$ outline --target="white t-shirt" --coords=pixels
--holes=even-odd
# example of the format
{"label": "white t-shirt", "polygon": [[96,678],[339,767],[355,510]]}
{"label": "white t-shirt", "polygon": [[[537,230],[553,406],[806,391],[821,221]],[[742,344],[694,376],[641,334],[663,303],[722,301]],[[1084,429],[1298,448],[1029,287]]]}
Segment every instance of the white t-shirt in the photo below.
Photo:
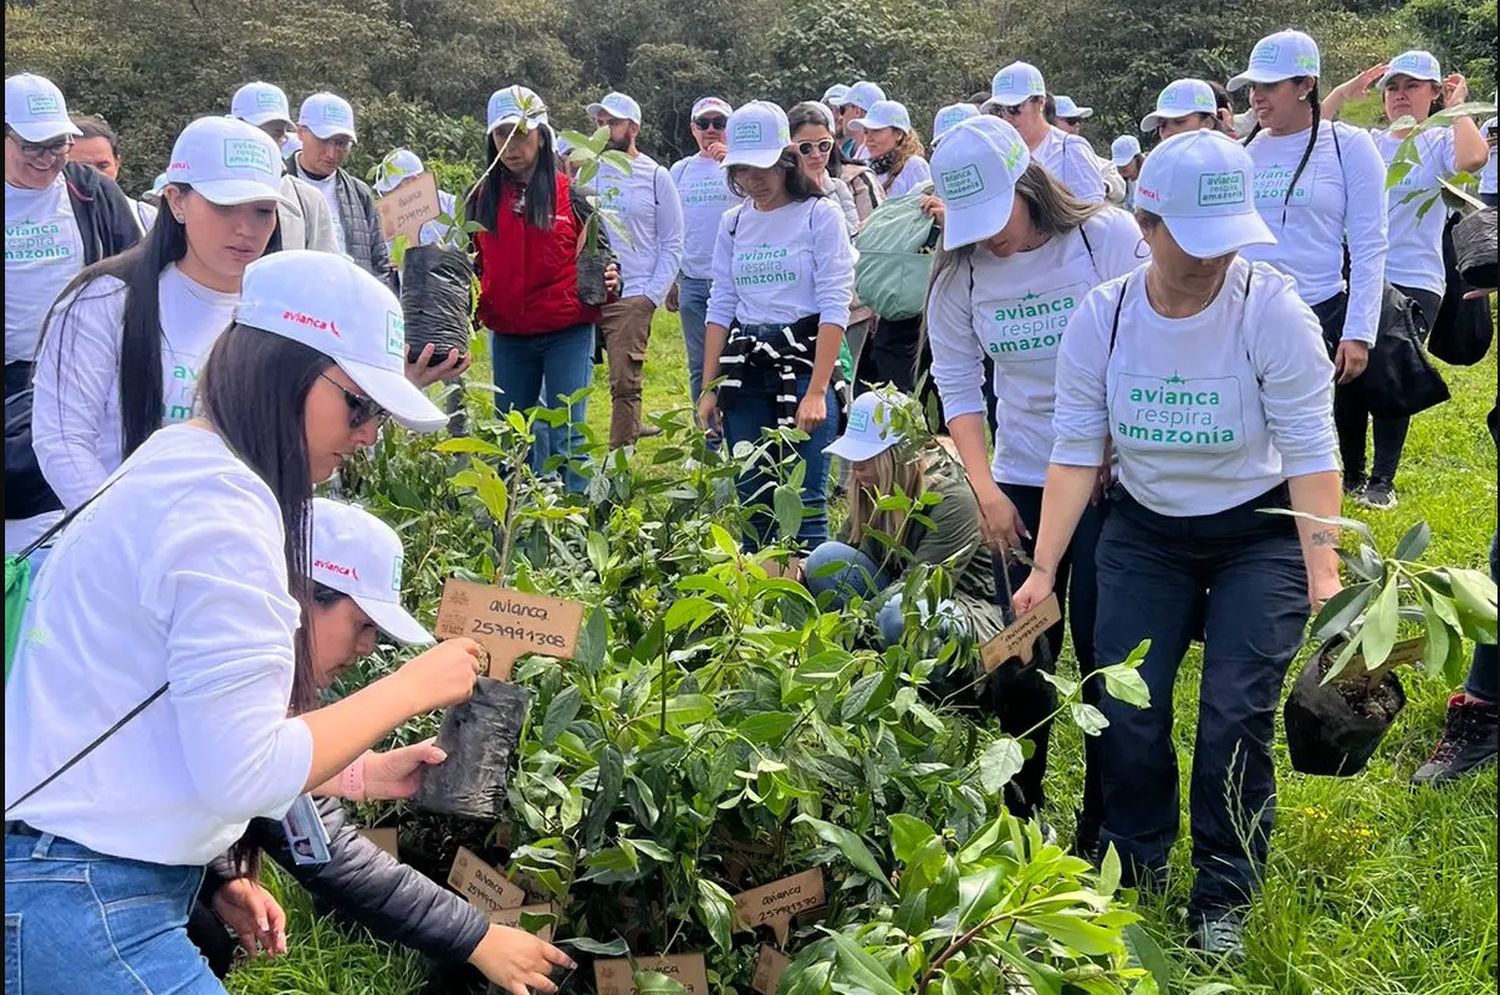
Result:
{"label": "white t-shirt", "polygon": [[[86,500],[121,463],[123,450],[119,365],[127,293],[124,282],[106,275],[88,284],[58,306],[57,323],[44,342],[36,365],[32,424],[34,448],[41,470],[65,507],[72,508]],[[179,423],[193,416],[198,371],[220,333],[229,326],[239,295],[214,291],[192,281],[173,264],[163,271],[157,283],[162,332],[163,424]]]}
{"label": "white t-shirt", "polygon": [[697,154],[680,160],[671,167],[670,174],[681,204],[683,237],[680,271],[683,276],[694,279],[709,279],[712,273],[713,253],[719,222],[725,212],[739,200],[729,191],[726,168],[711,156]]}
{"label": "white t-shirt", "polygon": [[983,358],[992,358],[997,424],[992,472],[996,481],[1026,486],[1042,486],[1054,443],[1052,423],[1057,352],[1077,306],[1094,286],[1132,271],[1150,255],[1133,216],[1111,206],[1090,219],[1082,229],[1051,239],[1039,248],[1002,259],[976,245],[966,259],[957,259],[934,283],[927,307],[927,328],[932,351],[932,372],[947,418],[984,411]]}
{"label": "white t-shirt", "polygon": [[670,173],[648,156],[640,154],[633,159],[631,172],[627,175],[606,164],[602,165],[591,187],[601,210],[613,211],[625,229],[626,237],[612,237],[611,246],[618,258],[623,297],[645,296],[660,307],[679,271],[684,239],[682,206]]}
{"label": "white t-shirt", "polygon": [[[1163,515],[1179,517],[1213,514],[1244,503],[1291,477],[1338,469],[1332,411],[1333,372],[1314,313],[1298,298],[1291,278],[1264,264],[1256,265],[1246,314],[1247,259],[1235,258],[1220,292],[1204,311],[1185,319],[1164,318],[1148,303],[1144,267],[1092,290],[1078,308],[1057,358],[1054,464],[1093,467],[1101,464],[1107,438],[1113,440],[1121,482],[1137,501]],[[1126,287],[1113,350],[1109,341],[1123,282]]]}
{"label": "white t-shirt", "polygon": [[[115,482],[65,529],[33,582],[5,698],[5,792],[7,816],[110,855],[168,865],[202,865],[230,847],[254,817],[280,818],[302,790],[312,768],[312,736],[305,722],[287,716],[294,671],[293,636],[301,618],[298,605],[288,592],[281,513],[269,487],[212,432],[180,424],[155,433],[126,463]],[[70,770],[21,805],[11,804],[80,751],[164,683],[170,688]]]}
{"label": "white t-shirt", "polygon": [[830,197],[816,197],[768,211],[758,211],[750,201],[731,209],[722,217],[717,237],[707,321],[726,327],[736,324],[791,323],[815,313],[821,322],[847,327],[854,282],[852,248],[842,212]]}
{"label": "white t-shirt", "polygon": [[1079,136],[1071,135],[1054,126],[1050,126],[1047,135],[1037,147],[1030,150],[1032,159],[1038,162],[1077,197],[1085,201],[1103,203],[1106,199],[1106,185],[1097,158],[1087,140]]}
{"label": "white t-shirt", "polygon": [[39,191],[5,184],[5,362],[32,361],[48,310],[64,287],[82,270],[84,252],[81,235],[71,206],[64,177],[60,172],[53,183]]}
{"label": "white t-shirt", "polygon": [[140,200],[126,198],[129,202],[134,216],[143,235],[148,232],[154,224],[158,211],[158,207]]}
{"label": "white t-shirt", "polygon": [[[1442,235],[1448,212],[1441,202],[1439,180],[1458,172],[1453,132],[1450,126],[1426,129],[1416,136],[1416,149],[1420,162],[1404,174],[1400,181],[1388,190],[1388,249],[1385,272],[1387,281],[1393,284],[1427,290],[1442,297],[1446,288],[1446,273],[1442,253]],[[1384,162],[1389,167],[1403,140],[1384,130],[1371,133]],[[1439,197],[1421,219],[1417,218],[1419,206],[1429,197]]]}
{"label": "white t-shirt", "polygon": [[[1479,179],[1479,193],[1495,194],[1497,190],[1497,172],[1500,172],[1500,162],[1497,162],[1497,148],[1491,144],[1487,162],[1481,169]],[[1488,139],[1491,130],[1497,126],[1497,118],[1493,117],[1484,122],[1480,130],[1482,135]]]}
{"label": "white t-shirt", "polygon": [[1293,277],[1302,300],[1313,307],[1343,291],[1343,245],[1347,242],[1351,263],[1348,308],[1342,338],[1374,344],[1383,297],[1387,244],[1385,166],[1369,132],[1324,120],[1313,153],[1287,201],[1292,178],[1308,144],[1309,129],[1280,137],[1261,130],[1247,147],[1255,167],[1254,185],[1257,209],[1277,239],[1277,244],[1247,247],[1242,253],[1246,258],[1268,261]]}
{"label": "white t-shirt", "polygon": [[877,174],[888,199],[912,192],[921,184],[931,179],[931,171],[928,162],[920,157],[914,156],[907,159],[898,175],[886,187],[886,179],[884,175]]}
{"label": "white t-shirt", "polygon": [[338,174],[335,172],[320,180],[315,178],[303,171],[300,178],[320,192],[328,208],[333,229],[335,245],[340,253],[348,254],[346,231],[341,212],[337,190]]}

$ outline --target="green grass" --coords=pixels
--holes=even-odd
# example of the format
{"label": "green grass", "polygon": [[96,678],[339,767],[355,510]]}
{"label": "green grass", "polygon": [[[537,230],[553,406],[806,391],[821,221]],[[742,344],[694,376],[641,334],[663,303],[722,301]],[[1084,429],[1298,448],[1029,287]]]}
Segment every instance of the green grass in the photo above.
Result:
{"label": "green grass", "polygon": [[[1148,927],[1181,968],[1176,988],[1185,992],[1205,982],[1225,982],[1234,991],[1264,995],[1475,995],[1496,990],[1496,776],[1493,769],[1444,790],[1412,791],[1405,780],[1425,758],[1442,726],[1448,686],[1414,672],[1403,677],[1410,702],[1364,774],[1347,779],[1305,777],[1291,772],[1283,743],[1278,741],[1279,811],[1265,883],[1249,919],[1247,962],[1237,971],[1219,970],[1182,948],[1189,873],[1186,816],[1168,891],[1146,908]],[[1496,369],[1494,355],[1471,369],[1444,368],[1454,400],[1414,420],[1398,485],[1401,503],[1393,512],[1368,512],[1350,505],[1345,512],[1371,523],[1383,545],[1423,518],[1434,530],[1430,559],[1483,570],[1495,519],[1496,456],[1484,419],[1495,399]],[[301,895],[288,895],[291,954],[276,965],[262,963],[236,972],[228,987],[238,995],[379,992],[388,995],[417,991],[416,957],[316,920]],[[687,375],[677,318],[659,312],[650,344],[644,407],[647,415],[687,403]],[[1051,821],[1068,828],[1081,783],[1081,736],[1065,724],[1055,733],[1050,773]],[[1176,738],[1186,773],[1196,723],[1197,651],[1184,668],[1176,697]],[[608,390],[601,367],[588,421],[603,434],[608,430]]]}

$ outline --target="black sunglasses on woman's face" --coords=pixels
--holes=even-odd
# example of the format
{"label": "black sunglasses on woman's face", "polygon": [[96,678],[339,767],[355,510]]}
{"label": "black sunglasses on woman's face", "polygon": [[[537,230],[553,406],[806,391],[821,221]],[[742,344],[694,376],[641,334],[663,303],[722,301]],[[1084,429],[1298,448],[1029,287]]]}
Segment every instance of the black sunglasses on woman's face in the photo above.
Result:
{"label": "black sunglasses on woman's face", "polygon": [[727,125],[727,118],[720,116],[713,116],[711,117],[701,117],[694,119],[694,123],[699,129],[704,131],[715,130],[723,131]]}
{"label": "black sunglasses on woman's face", "polygon": [[384,425],[389,418],[389,413],[371,398],[355,393],[325,374],[319,374],[319,376],[340,390],[343,394],[349,410],[349,423],[351,429],[357,429],[373,419],[379,425]]}

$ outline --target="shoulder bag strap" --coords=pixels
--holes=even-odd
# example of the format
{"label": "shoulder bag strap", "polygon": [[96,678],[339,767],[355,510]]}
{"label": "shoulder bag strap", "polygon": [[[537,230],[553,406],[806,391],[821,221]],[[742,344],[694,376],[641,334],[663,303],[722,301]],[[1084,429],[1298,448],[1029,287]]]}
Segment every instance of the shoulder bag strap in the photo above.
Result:
{"label": "shoulder bag strap", "polygon": [[1098,266],[1094,250],[1086,231],[1086,221],[1078,226],[1078,230],[1093,267],[1097,275],[1102,279],[1103,275]]}
{"label": "shoulder bag strap", "polygon": [[27,559],[37,550],[50,542],[84,510],[113,485],[114,480],[109,480],[101,488],[72,510],[66,513],[42,534],[14,555],[19,559]]}
{"label": "shoulder bag strap", "polygon": [[1108,351],[1107,355],[1112,356],[1116,343],[1118,334],[1120,317],[1123,306],[1123,302],[1128,288],[1128,276],[1122,283],[1113,317]]}

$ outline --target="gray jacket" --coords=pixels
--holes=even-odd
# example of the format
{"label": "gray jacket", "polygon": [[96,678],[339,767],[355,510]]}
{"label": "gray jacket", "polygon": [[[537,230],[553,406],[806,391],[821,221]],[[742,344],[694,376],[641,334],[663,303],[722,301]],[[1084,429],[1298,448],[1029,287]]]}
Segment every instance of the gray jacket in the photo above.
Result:
{"label": "gray jacket", "polygon": [[281,194],[299,204],[301,217],[293,215],[285,206],[278,208],[283,249],[307,249],[332,252],[338,252],[330,211],[320,192],[305,181],[285,173],[281,181]]}
{"label": "gray jacket", "polygon": [[[375,206],[375,195],[369,186],[342,168],[336,172],[337,182],[336,187],[345,238],[345,252],[359,265],[389,284],[393,290],[399,290],[398,276],[391,262],[384,238],[381,222]],[[296,153],[286,160],[287,174],[300,179],[304,175]]]}

